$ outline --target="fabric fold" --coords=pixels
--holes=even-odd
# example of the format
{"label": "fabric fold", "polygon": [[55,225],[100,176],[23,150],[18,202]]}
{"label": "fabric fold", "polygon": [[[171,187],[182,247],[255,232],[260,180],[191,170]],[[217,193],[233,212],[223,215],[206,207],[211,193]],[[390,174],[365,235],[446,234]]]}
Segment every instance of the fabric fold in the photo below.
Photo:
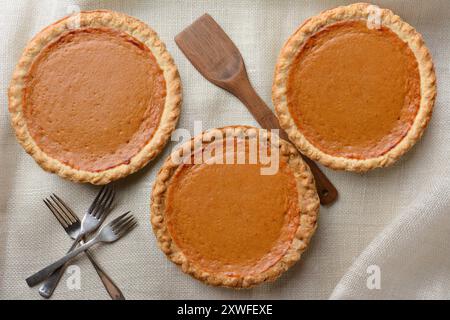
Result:
{"label": "fabric fold", "polygon": [[[421,197],[417,198],[406,211],[399,216],[377,236],[355,261],[337,285],[329,298],[332,299],[450,299],[450,293],[450,232],[450,195],[448,187],[450,180],[449,176],[443,176],[437,184],[428,186],[428,194],[425,199]],[[379,288],[374,288],[370,283],[374,274],[372,266],[379,270],[380,284]]]}

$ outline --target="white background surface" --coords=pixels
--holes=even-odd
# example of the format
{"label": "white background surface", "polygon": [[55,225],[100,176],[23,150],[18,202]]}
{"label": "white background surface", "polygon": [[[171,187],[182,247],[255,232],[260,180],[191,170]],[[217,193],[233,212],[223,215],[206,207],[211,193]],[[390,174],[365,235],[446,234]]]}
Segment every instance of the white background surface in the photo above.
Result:
{"label": "white background surface", "polygon": [[[126,297],[136,299],[255,298],[336,298],[450,298],[450,140],[450,1],[373,1],[383,7],[390,8],[422,33],[434,59],[438,81],[438,96],[433,117],[423,139],[393,167],[374,171],[363,175],[323,169],[340,191],[339,201],[329,208],[322,207],[318,230],[309,249],[300,262],[273,284],[266,284],[254,289],[237,291],[207,286],[183,273],[163,255],[156,245],[149,221],[150,192],[155,175],[173,145],[169,143],[162,155],[138,173],[119,182],[120,203],[113,215],[131,209],[140,221],[140,226],[124,239],[110,246],[97,247],[93,252],[104,268],[122,289]],[[322,11],[352,1],[241,1],[3,1],[0,5],[0,103],[0,298],[39,298],[37,288],[29,289],[24,280],[29,274],[62,255],[71,243],[62,229],[43,205],[42,198],[55,191],[81,215],[92,200],[98,189],[92,186],[75,184],[45,172],[23,150],[16,141],[10,125],[7,107],[7,89],[14,66],[28,40],[45,26],[64,16],[69,5],[78,4],[83,10],[105,8],[124,12],[146,22],[159,33],[178,65],[183,84],[184,100],[179,127],[192,130],[194,120],[203,120],[204,129],[234,124],[257,125],[244,106],[232,96],[204,80],[182,54],[173,41],[175,35],[205,12],[210,13],[231,37],[242,52],[252,83],[269,106],[274,65],[283,43],[305,19]],[[81,291],[67,289],[65,276],[54,297],[62,299],[85,298],[109,298],[91,266],[83,256],[75,263],[81,267]],[[381,290],[368,290],[366,286],[366,267],[375,263],[381,267]]]}

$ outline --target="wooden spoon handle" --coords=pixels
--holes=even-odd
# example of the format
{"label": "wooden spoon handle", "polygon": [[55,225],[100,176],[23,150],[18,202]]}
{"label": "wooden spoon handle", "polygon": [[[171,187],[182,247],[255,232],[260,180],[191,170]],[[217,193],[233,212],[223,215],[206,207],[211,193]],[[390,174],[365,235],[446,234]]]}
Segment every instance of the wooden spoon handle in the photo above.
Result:
{"label": "wooden spoon handle", "polygon": [[[259,96],[250,84],[248,85],[242,85],[232,91],[246,106],[253,116],[264,129],[279,129],[279,136],[283,139],[289,141],[288,135],[280,126],[277,118],[271,110]],[[303,160],[308,164],[315,179],[315,182],[321,204],[326,205],[330,204],[336,200],[338,193],[335,187],[317,165],[313,161],[302,154]]]}

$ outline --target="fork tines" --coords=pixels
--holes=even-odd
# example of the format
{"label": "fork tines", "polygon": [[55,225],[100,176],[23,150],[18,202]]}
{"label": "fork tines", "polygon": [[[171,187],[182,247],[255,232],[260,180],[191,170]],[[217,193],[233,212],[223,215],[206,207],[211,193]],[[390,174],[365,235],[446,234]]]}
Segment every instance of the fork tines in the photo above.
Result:
{"label": "fork tines", "polygon": [[50,199],[48,198],[43,199],[45,205],[49,208],[52,213],[63,226],[65,228],[66,228],[76,222],[78,218],[72,211],[56,194],[51,194]]}
{"label": "fork tines", "polygon": [[113,186],[109,185],[106,185],[102,187],[102,188],[95,198],[93,203],[91,205],[88,210],[89,214],[97,218],[100,218],[103,214],[103,213],[108,211],[111,210],[114,198],[115,198],[115,190]]}
{"label": "fork tines", "polygon": [[133,215],[127,215],[131,212],[129,211],[128,211],[110,222],[110,225],[114,233],[120,237],[128,232],[132,229],[137,225],[137,222]]}

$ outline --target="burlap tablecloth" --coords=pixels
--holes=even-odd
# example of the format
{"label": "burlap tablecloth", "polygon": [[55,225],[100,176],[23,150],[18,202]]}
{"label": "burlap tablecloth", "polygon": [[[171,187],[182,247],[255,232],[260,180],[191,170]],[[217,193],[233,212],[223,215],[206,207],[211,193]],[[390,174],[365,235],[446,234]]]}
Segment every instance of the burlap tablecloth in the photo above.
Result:
{"label": "burlap tablecloth", "polygon": [[[395,166],[361,175],[324,169],[341,193],[339,201],[329,208],[322,207],[318,230],[309,249],[301,261],[275,283],[263,285],[254,289],[237,291],[207,286],[183,273],[163,255],[157,247],[149,221],[150,192],[155,175],[174,144],[169,144],[163,154],[138,173],[118,182],[120,203],[114,214],[129,209],[139,218],[140,226],[124,239],[110,246],[97,247],[93,252],[104,268],[122,289],[127,298],[161,299],[230,298],[370,298],[450,298],[450,110],[450,2],[446,0],[436,1],[375,1],[379,6],[390,8],[422,33],[435,61],[438,83],[438,96],[433,117],[423,139]],[[184,101],[179,127],[193,130],[194,120],[202,120],[204,129],[234,124],[257,125],[244,106],[234,97],[204,80],[183,55],[173,41],[174,36],[203,13],[208,12],[220,23],[242,52],[252,83],[265,101],[271,106],[271,88],[274,65],[281,47],[290,34],[307,18],[325,9],[352,2],[331,0],[309,1],[92,1],[1,1],[0,6],[0,87],[1,91],[0,124],[0,298],[39,298],[36,288],[28,288],[24,279],[34,271],[63,254],[70,244],[70,240],[40,200],[54,191],[61,196],[81,215],[97,193],[97,187],[72,183],[43,171],[16,141],[10,125],[7,107],[7,89],[14,66],[28,40],[41,29],[64,15],[76,5],[83,10],[105,8],[124,12],[143,20],[157,31],[176,61],[183,81]],[[64,277],[54,296],[61,299],[86,298],[108,298],[92,267],[84,256],[75,262],[81,269],[81,290],[67,286],[68,274]],[[367,268],[372,265],[379,267],[381,288],[370,290],[367,286]]]}

